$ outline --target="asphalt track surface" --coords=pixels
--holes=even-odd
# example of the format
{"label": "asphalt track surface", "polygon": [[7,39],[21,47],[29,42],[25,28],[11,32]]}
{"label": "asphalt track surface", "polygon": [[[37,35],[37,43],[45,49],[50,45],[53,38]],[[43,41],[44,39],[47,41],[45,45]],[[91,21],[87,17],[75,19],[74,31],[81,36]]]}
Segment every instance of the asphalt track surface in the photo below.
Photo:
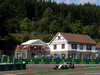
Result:
{"label": "asphalt track surface", "polygon": [[[53,70],[53,68],[55,64],[28,64],[26,65],[26,70],[12,70],[12,71],[0,71],[0,75],[5,75],[5,74],[22,73],[22,72],[35,72],[35,71],[46,71],[46,70]],[[92,66],[100,66],[100,64],[75,64],[75,68],[82,68],[82,67],[92,67]],[[59,73],[58,75],[75,75],[74,72],[72,72],[73,74],[68,74],[68,73],[70,73],[69,71],[67,74],[65,73],[65,74],[63,74],[61,73],[61,74]],[[98,70],[92,70],[95,71],[96,73],[99,73],[99,74],[94,74],[94,75],[100,75],[100,70],[98,71]],[[93,75],[93,74],[85,74],[85,75]],[[82,74],[84,75],[83,73],[82,74],[76,74],[76,75],[82,75]],[[49,75],[49,74],[46,74],[46,75]],[[77,71],[76,73],[78,73]],[[54,75],[53,73],[52,75]],[[96,71],[97,71],[97,72]],[[81,72],[80,72],[81,73]],[[85,73],[86,73],[86,72]],[[87,72],[88,73],[88,72]],[[51,75],[51,74],[50,74]],[[57,74],[56,75],[57,75]]]}
{"label": "asphalt track surface", "polygon": [[84,70],[82,71],[78,71],[66,72],[62,72],[58,73],[54,74],[56,73],[44,74],[45,75],[100,75],[100,70]]}

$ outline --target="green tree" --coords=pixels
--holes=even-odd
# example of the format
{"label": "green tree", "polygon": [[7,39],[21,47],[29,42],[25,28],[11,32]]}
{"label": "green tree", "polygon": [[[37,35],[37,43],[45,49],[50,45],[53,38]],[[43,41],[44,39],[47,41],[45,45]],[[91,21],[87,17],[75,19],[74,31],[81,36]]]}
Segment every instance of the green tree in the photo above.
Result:
{"label": "green tree", "polygon": [[66,33],[70,33],[71,31],[71,29],[69,25],[64,25],[62,29],[62,31]]}
{"label": "green tree", "polygon": [[16,17],[14,15],[15,12],[14,9],[15,7],[10,5],[9,2],[10,1],[5,0],[7,1],[2,1],[4,0],[0,1],[1,2],[0,5],[0,36],[3,37],[7,35],[8,35],[8,30],[6,20],[11,19],[12,17]]}
{"label": "green tree", "polygon": [[32,30],[32,23],[30,19],[26,18],[22,21],[22,22],[20,26],[20,31],[23,33],[30,33]]}
{"label": "green tree", "polygon": [[83,29],[83,34],[85,34],[89,35],[90,29],[90,25],[86,25]]}
{"label": "green tree", "polygon": [[47,31],[49,31],[48,27],[49,29],[49,21],[48,17],[44,17],[39,21],[38,21],[36,25],[38,25],[34,27],[36,28],[38,33],[43,33],[43,31],[49,32]]}
{"label": "green tree", "polygon": [[66,21],[69,23],[71,23],[72,19],[71,13],[69,11],[68,14],[66,18]]}
{"label": "green tree", "polygon": [[49,17],[49,19],[52,15],[53,11],[49,6],[45,11],[43,15],[43,17]]}
{"label": "green tree", "polygon": [[78,21],[77,19],[75,24],[73,24],[72,28],[72,32],[75,33],[82,33],[83,29],[83,27],[79,20]]}
{"label": "green tree", "polygon": [[58,32],[58,31],[62,31],[60,30],[60,26],[58,22],[56,21],[58,20],[53,20],[55,21],[51,22],[49,29],[49,32],[52,34],[54,34]]}
{"label": "green tree", "polygon": [[84,28],[84,32],[83,33],[88,35],[93,38],[97,38],[99,30],[98,29],[97,25],[94,23],[91,25],[85,26]]}
{"label": "green tree", "polygon": [[49,31],[49,25],[51,21],[52,14],[52,10],[49,6],[45,11],[43,15],[42,19],[37,22],[35,27],[33,28],[37,29],[37,32],[40,33],[48,33]]}
{"label": "green tree", "polygon": [[100,36],[100,26],[98,29],[98,39]]}
{"label": "green tree", "polygon": [[93,38],[97,38],[98,30],[97,24],[93,23],[90,27],[90,30],[89,35]]}
{"label": "green tree", "polygon": [[30,40],[30,36],[28,35],[24,35],[23,38],[23,42]]}
{"label": "green tree", "polygon": [[20,24],[20,20],[16,18],[17,19],[11,18],[13,19],[8,19],[6,22],[8,32],[10,33],[14,33],[19,32],[20,27],[19,26]]}

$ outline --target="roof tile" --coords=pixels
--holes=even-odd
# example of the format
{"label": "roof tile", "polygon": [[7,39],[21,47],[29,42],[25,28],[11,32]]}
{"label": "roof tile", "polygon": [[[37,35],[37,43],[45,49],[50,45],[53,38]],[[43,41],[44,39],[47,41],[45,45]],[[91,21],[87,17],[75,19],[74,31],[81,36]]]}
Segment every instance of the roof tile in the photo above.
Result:
{"label": "roof tile", "polygon": [[69,42],[82,43],[92,44],[96,44],[96,42],[91,38],[87,35],[77,34],[67,33],[59,32],[62,33],[60,34],[64,36],[67,41],[68,39],[68,43]]}
{"label": "roof tile", "polygon": [[100,44],[99,42],[96,46],[97,49],[100,48]]}

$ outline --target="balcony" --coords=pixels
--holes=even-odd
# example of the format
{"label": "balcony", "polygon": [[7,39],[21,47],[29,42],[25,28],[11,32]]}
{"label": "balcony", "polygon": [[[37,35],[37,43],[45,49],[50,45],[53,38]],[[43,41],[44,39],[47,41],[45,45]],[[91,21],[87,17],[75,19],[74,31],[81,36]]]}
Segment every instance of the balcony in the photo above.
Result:
{"label": "balcony", "polygon": [[92,52],[92,50],[86,50],[86,52]]}
{"label": "balcony", "polygon": [[69,51],[77,51],[77,49],[72,49]]}

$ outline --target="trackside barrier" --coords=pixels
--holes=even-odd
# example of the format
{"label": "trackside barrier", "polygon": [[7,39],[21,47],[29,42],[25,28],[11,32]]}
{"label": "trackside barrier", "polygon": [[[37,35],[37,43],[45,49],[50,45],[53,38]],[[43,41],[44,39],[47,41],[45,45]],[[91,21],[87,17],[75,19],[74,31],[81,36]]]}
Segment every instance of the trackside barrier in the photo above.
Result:
{"label": "trackside barrier", "polygon": [[26,68],[26,64],[0,64],[0,71],[4,71],[15,70],[25,70]]}
{"label": "trackside barrier", "polygon": [[100,59],[23,59],[23,62],[24,60],[26,64],[60,64],[66,62],[72,62],[74,64],[100,64]]}
{"label": "trackside barrier", "polygon": [[[3,59],[3,63],[9,63],[7,62],[12,63],[22,63],[24,60],[25,64],[60,64],[66,62],[72,62],[74,64],[100,64],[100,59],[13,59],[15,60],[11,59],[7,60],[8,59]],[[0,58],[0,62],[1,64],[1,60]]]}

